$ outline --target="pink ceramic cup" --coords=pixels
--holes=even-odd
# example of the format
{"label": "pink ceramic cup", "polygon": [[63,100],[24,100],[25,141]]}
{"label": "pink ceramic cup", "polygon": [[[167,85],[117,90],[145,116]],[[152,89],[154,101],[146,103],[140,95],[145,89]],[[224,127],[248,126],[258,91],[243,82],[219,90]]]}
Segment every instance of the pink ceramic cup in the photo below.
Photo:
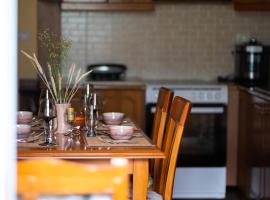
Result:
{"label": "pink ceramic cup", "polygon": [[110,126],[109,128],[111,137],[116,140],[127,140],[131,139],[132,135],[133,137],[134,127],[132,126],[125,126],[113,125],[115,126]]}

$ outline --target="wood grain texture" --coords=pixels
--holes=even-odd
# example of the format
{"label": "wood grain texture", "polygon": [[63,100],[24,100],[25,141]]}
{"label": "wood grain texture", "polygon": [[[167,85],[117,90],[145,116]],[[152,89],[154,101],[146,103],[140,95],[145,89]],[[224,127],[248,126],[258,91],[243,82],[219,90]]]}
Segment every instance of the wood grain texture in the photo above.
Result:
{"label": "wood grain texture", "polygon": [[[150,159],[164,158],[164,153],[155,145],[151,141],[145,134],[141,134],[149,141],[149,146],[121,146],[121,144],[118,146],[111,146],[108,142],[108,146],[86,148],[88,147],[85,142],[84,135],[79,136],[79,145],[75,145],[78,142],[74,142],[74,147],[71,145],[69,149],[65,149],[63,145],[58,145],[51,148],[50,147],[46,148],[42,147],[37,144],[18,144],[18,149],[17,154],[18,160],[27,160],[45,158],[54,158],[63,159],[80,163],[88,164],[93,163],[101,163],[106,164],[110,159],[119,157],[123,157],[128,159],[128,173],[133,175],[133,184],[135,185],[133,198],[140,200],[146,199],[146,194],[148,182],[148,176],[149,168],[148,163]],[[56,138],[58,142],[64,140],[66,136],[58,134]]]}
{"label": "wood grain texture", "polygon": [[[157,145],[157,147],[162,148],[164,132],[165,132],[165,127],[167,120],[169,111],[173,96],[173,91],[167,88],[163,87],[159,88],[159,92],[156,106],[156,110],[153,123],[152,135],[151,136],[153,143]],[[155,180],[155,177],[159,176],[161,164],[161,160],[159,159],[154,159],[156,160],[151,160],[150,165],[150,172],[152,175]],[[155,181],[153,186],[154,188],[155,186]]]}
{"label": "wood grain texture", "polygon": [[238,87],[235,85],[230,85],[229,88],[229,97],[227,117],[227,147],[226,146],[227,154],[226,152],[227,157],[227,161],[226,165],[227,169],[227,178],[226,182],[227,186],[236,186],[237,184],[237,163],[238,143],[238,131],[239,103],[239,94]]}
{"label": "wood grain texture", "polygon": [[96,193],[103,194],[110,194],[114,200],[128,200],[128,163],[126,159],[116,159],[112,159],[111,162],[106,165],[97,163],[89,165],[81,164],[73,162],[56,159],[44,159],[21,161],[18,162],[17,175],[17,181],[18,185],[17,192],[22,196],[22,200],[31,200],[38,199],[37,196],[48,195],[73,195],[96,194]]}
{"label": "wood grain texture", "polygon": [[86,3],[88,4],[82,3],[72,3],[64,2],[63,4],[62,2],[61,8],[62,10],[77,11],[81,11],[85,10],[90,11],[153,11],[154,9],[154,3],[152,2],[114,2],[94,3],[96,2],[90,3]]}
{"label": "wood grain texture", "polygon": [[166,128],[165,133],[164,142],[162,146],[162,150],[165,154],[165,158],[161,162],[161,167],[160,172],[158,177],[155,177],[153,181],[156,182],[154,190],[158,193],[162,195],[164,200],[171,200],[172,198],[173,185],[177,159],[182,138],[184,129],[186,122],[191,110],[191,102],[183,98],[176,96],[173,101],[172,104],[169,115],[169,118],[166,124]]}
{"label": "wood grain texture", "polygon": [[[100,85],[94,85],[95,91],[102,102],[102,108],[101,112],[124,112],[127,117],[131,118],[134,123],[140,128],[144,131],[145,125],[145,88],[140,86],[125,86],[124,81],[121,86],[104,86],[104,88],[100,88]],[[72,101],[72,105],[78,113],[82,108],[82,101],[85,90],[81,89],[76,95]]]}
{"label": "wood grain texture", "polygon": [[[148,160],[143,159],[141,160],[137,160],[134,164],[133,185],[133,200],[144,200],[147,194],[148,186],[148,170],[144,170],[149,168],[148,167],[149,163]],[[139,190],[138,188],[143,188]]]}
{"label": "wood grain texture", "polygon": [[266,0],[267,1],[261,0],[234,0],[234,9],[238,11],[270,11],[270,2]]}

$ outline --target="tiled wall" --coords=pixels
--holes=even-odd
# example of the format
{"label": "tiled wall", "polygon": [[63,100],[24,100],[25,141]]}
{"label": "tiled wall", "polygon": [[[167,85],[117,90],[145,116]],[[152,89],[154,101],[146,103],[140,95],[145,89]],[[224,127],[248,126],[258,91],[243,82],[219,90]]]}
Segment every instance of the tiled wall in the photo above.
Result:
{"label": "tiled wall", "polygon": [[223,2],[213,3],[195,3],[160,3],[156,4],[155,11],[151,12],[63,12],[62,17],[62,34],[73,40],[73,44],[68,61],[73,62],[84,68],[90,63],[108,62],[125,63],[128,67],[127,77],[137,77],[145,79],[172,79],[183,80],[192,79],[215,80],[218,75],[225,75],[233,73],[234,67],[234,57],[232,53],[235,44],[244,39],[243,35],[254,36],[263,43],[270,44],[270,12],[240,12],[234,11],[232,4]]}

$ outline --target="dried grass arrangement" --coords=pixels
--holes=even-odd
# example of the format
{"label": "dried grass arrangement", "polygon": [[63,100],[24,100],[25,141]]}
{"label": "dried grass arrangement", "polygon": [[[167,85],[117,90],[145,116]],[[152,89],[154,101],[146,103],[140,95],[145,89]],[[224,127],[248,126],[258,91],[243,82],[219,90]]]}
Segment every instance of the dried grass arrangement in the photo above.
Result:
{"label": "dried grass arrangement", "polygon": [[61,63],[65,58],[67,54],[68,50],[71,46],[71,41],[62,38],[58,38],[54,33],[50,33],[47,29],[39,34],[39,39],[43,45],[47,49],[48,57],[47,70],[44,70],[40,64],[34,52],[32,56],[25,52],[26,51],[21,51],[31,62],[33,66],[37,72],[40,78],[48,89],[53,99],[56,104],[69,103],[72,99],[78,90],[81,80],[93,71],[89,71],[84,73],[83,74],[81,68],[77,69],[75,64],[72,64],[69,66],[68,75],[65,79],[62,73]]}

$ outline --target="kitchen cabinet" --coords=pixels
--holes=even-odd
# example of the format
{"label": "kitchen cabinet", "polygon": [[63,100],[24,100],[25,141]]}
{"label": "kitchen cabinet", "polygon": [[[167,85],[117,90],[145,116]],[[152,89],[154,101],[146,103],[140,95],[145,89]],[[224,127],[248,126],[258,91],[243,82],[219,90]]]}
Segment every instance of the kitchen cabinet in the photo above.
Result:
{"label": "kitchen cabinet", "polygon": [[270,119],[270,96],[262,95],[247,89],[240,89],[239,98],[239,117],[238,160],[238,185],[241,195],[245,199],[261,199],[263,200],[270,199],[270,184],[269,186],[270,179],[269,175],[270,163],[270,126],[269,127]]}
{"label": "kitchen cabinet", "polygon": [[235,187],[237,184],[237,161],[238,141],[238,118],[239,114],[237,111],[239,107],[239,93],[238,86],[233,84],[232,84],[228,86],[228,94],[229,96],[228,100],[228,104],[227,131],[227,149],[226,147],[227,155],[227,165],[226,163],[227,172],[226,174],[227,178],[226,182],[227,186],[231,186]]}
{"label": "kitchen cabinet", "polygon": [[83,0],[79,1],[73,0],[64,0],[61,5],[61,9],[63,10],[67,10],[71,11],[77,10],[84,11],[82,10],[93,11],[150,11],[154,10],[154,4],[153,0]]}
{"label": "kitchen cabinet", "polygon": [[[38,5],[37,3],[38,9],[38,32],[43,31],[47,29],[51,32],[56,34],[57,35],[61,35],[61,19],[60,4],[61,0],[38,0]],[[44,48],[41,44],[39,40],[37,40],[38,54],[38,59],[40,63],[43,67],[47,65],[47,53],[46,48]]]}
{"label": "kitchen cabinet", "polygon": [[270,11],[270,1],[268,0],[234,0],[234,9],[240,11]]}
{"label": "kitchen cabinet", "polygon": [[[120,84],[110,85],[111,82],[101,84],[94,84],[94,89],[97,94],[98,98],[101,98],[103,104],[102,108],[102,112],[122,112],[126,114],[126,116],[130,117],[140,128],[145,129],[145,86],[142,84],[126,84],[122,82],[118,82]],[[75,110],[78,111],[82,109],[83,96],[86,90],[82,89],[78,93],[72,102],[72,106],[75,107]]]}

